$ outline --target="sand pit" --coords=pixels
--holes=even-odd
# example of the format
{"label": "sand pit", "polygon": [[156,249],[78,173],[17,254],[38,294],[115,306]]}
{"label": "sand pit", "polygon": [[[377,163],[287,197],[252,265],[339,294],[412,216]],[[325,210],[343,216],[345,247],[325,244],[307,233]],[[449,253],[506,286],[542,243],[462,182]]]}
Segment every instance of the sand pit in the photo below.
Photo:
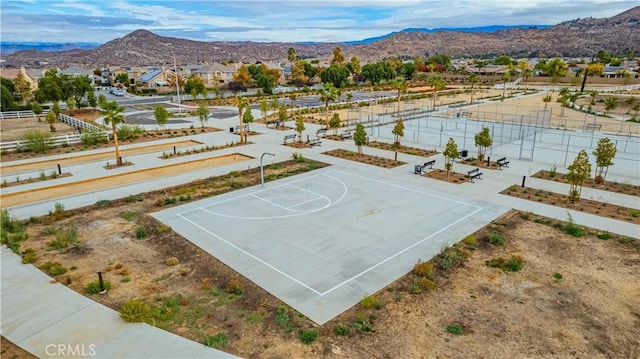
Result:
{"label": "sand pit", "polygon": [[189,172],[205,168],[217,167],[218,166],[252,159],[252,157],[236,153],[232,154],[201,159],[175,164],[141,170],[127,173],[108,176],[74,182],[58,185],[0,195],[0,201],[3,207],[10,207],[27,203],[31,203],[56,198],[94,191],[98,188],[105,189],[172,175],[179,173]]}
{"label": "sand pit", "polygon": [[[3,176],[41,170],[50,170],[54,168],[59,164],[64,167],[73,165],[113,159],[115,163],[115,151],[113,149],[103,152],[85,155],[79,155],[61,159],[39,161],[16,165],[9,165],[1,166],[0,170]],[[174,147],[178,149],[195,146],[203,143],[191,140],[185,140],[174,142],[147,146],[128,149],[121,149],[120,153],[122,157],[131,156],[156,152],[172,152]]]}

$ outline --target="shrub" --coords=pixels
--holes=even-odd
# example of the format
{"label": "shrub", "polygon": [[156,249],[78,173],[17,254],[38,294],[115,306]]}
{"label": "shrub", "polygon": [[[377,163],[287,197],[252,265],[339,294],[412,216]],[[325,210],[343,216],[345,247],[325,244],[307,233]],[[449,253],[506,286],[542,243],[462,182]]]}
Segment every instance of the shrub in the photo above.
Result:
{"label": "shrub", "polygon": [[98,200],[95,204],[102,207],[107,206],[111,204],[111,201],[107,199],[102,199],[104,200]]}
{"label": "shrub", "polygon": [[130,277],[126,276],[125,276],[121,278],[120,282],[125,283],[127,283],[131,281]]}
{"label": "shrub", "polygon": [[436,258],[437,265],[440,269],[445,271],[455,267],[459,266],[463,263],[466,258],[466,254],[462,248],[456,244],[452,246],[443,248]]}
{"label": "shrub", "polygon": [[6,209],[0,209],[0,243],[5,244],[15,253],[19,253],[20,243],[27,239],[27,234],[26,229],[23,223],[11,217]]}
{"label": "shrub", "polygon": [[46,261],[40,268],[41,270],[50,275],[55,277],[56,276],[64,274],[68,271],[67,270],[61,263],[57,262]]}
{"label": "shrub", "polygon": [[379,308],[380,306],[380,300],[378,296],[374,294],[373,295],[365,296],[360,302],[360,304],[363,309]]}
{"label": "shrub", "polygon": [[553,276],[556,281],[557,282],[561,281],[563,279],[563,275],[560,273],[556,272]]}
{"label": "shrub", "polygon": [[227,284],[226,291],[231,294],[242,295],[244,291],[244,289],[241,282],[237,279],[231,279]]}
{"label": "shrub", "polygon": [[425,291],[429,291],[435,289],[437,285],[434,281],[428,278],[424,277],[420,278],[413,279],[411,291],[414,294],[419,294]]}
{"label": "shrub", "polygon": [[144,227],[140,226],[136,228],[136,239],[143,239],[148,237],[148,233],[146,229]]}
{"label": "shrub", "polygon": [[37,259],[37,255],[34,249],[29,248],[22,252],[22,263],[24,264],[35,263]]}
{"label": "shrub", "polygon": [[88,130],[84,130],[81,136],[81,140],[84,145],[91,146],[107,142],[107,136],[104,131],[96,129],[92,129]]}
{"label": "shrub", "polygon": [[166,263],[169,266],[175,266],[179,264],[180,264],[180,262],[178,258],[174,256],[167,258]]}
{"label": "shrub", "polygon": [[413,273],[421,277],[425,277],[432,280],[435,278],[435,269],[432,263],[428,262],[423,262],[419,261],[419,262],[415,264],[413,269]]}
{"label": "shrub", "polygon": [[34,153],[44,153],[48,152],[53,145],[53,137],[51,133],[37,130],[30,130],[24,133],[23,140],[25,141],[25,145],[28,150]]}
{"label": "shrub", "polygon": [[292,155],[293,158],[296,163],[302,163],[306,162],[306,160],[301,153],[293,152]]}
{"label": "shrub", "polygon": [[144,302],[132,299],[122,305],[119,311],[121,318],[128,322],[145,322],[149,320],[150,312],[148,306]]}
{"label": "shrub", "polygon": [[[85,292],[89,294],[96,294],[100,293],[100,286],[99,281],[96,280],[89,283],[85,286]],[[104,282],[103,280],[104,288],[105,290],[109,290],[111,288],[111,284],[110,281],[106,280]]]}
{"label": "shrub", "polygon": [[462,242],[464,243],[467,248],[471,250],[475,250],[477,247],[477,240],[475,236],[475,235],[472,234],[465,237]]}
{"label": "shrub", "polygon": [[228,336],[224,333],[220,332],[222,333],[215,334],[217,335],[207,337],[205,344],[210,347],[212,347],[218,349],[222,349],[227,345],[228,341]]}
{"label": "shrub", "polygon": [[280,305],[277,310],[275,319],[278,325],[284,327],[288,325],[290,319],[288,313],[288,308],[284,305]]}
{"label": "shrub", "polygon": [[493,245],[504,245],[505,241],[504,238],[501,233],[495,231],[491,231],[487,236],[487,242]]}
{"label": "shrub", "polygon": [[300,339],[302,343],[307,344],[307,345],[312,343],[317,339],[318,335],[318,334],[317,330],[309,329],[307,330],[301,330],[299,333],[299,339]]}
{"label": "shrub", "polygon": [[499,268],[505,271],[509,271],[513,272],[520,271],[523,266],[523,261],[522,257],[518,256],[512,256],[509,260],[502,257],[495,258],[485,262],[485,265],[495,268]]}
{"label": "shrub", "polygon": [[168,307],[164,305],[160,305],[153,308],[153,318],[162,321],[166,321],[172,319],[174,315],[174,313],[171,307]]}
{"label": "shrub", "polygon": [[463,330],[461,325],[457,324],[452,324],[448,326],[447,327],[447,332],[448,332],[454,335],[461,335],[463,334]]}
{"label": "shrub", "polygon": [[585,234],[583,228],[576,224],[573,220],[572,216],[568,213],[568,223],[563,227],[563,231],[566,233],[575,237],[581,237]]}
{"label": "shrub", "polygon": [[597,238],[603,240],[607,240],[611,238],[612,237],[610,233],[607,230],[606,232],[597,234]]}
{"label": "shrub", "polygon": [[56,239],[49,242],[48,241],[48,245],[51,249],[60,250],[64,249],[72,245],[78,244],[77,231],[76,227],[72,226],[64,230],[58,230],[55,234]]}
{"label": "shrub", "polygon": [[119,127],[118,126],[117,132],[118,138],[124,140],[134,140],[138,138],[144,131],[145,130],[141,127],[137,125],[128,125],[126,124]]}
{"label": "shrub", "polygon": [[336,335],[341,336],[345,336],[350,334],[350,332],[349,327],[346,326],[341,324],[337,324],[333,329],[333,333]]}

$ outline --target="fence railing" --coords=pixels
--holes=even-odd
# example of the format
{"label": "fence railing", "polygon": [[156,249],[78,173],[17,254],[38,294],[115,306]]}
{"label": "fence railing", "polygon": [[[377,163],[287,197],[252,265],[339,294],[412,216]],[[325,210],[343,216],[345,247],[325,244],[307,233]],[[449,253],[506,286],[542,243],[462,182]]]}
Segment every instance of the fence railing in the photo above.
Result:
{"label": "fence railing", "polygon": [[59,121],[68,125],[80,131],[86,130],[91,131],[104,131],[102,128],[80,120],[65,114],[60,114],[58,118]]}

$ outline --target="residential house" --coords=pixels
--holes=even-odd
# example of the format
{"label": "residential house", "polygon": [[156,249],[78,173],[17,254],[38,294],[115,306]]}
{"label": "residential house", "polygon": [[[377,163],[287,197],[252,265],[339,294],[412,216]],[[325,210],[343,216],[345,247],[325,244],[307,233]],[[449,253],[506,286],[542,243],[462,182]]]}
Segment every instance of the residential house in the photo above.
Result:
{"label": "residential house", "polygon": [[[171,86],[174,82],[175,84],[176,74],[174,68],[167,69],[165,67],[161,68],[154,68],[147,72],[142,74],[135,79],[135,86],[139,88],[159,88]],[[183,72],[178,71],[178,76],[182,79],[179,81],[184,82],[189,76]]]}
{"label": "residential house", "polygon": [[91,80],[92,85],[98,84],[99,86],[102,82],[102,77],[94,74],[92,70],[90,70],[75,66],[71,66],[64,69],[58,69],[57,73],[67,75],[71,77],[80,77],[85,76]]}
{"label": "residential house", "polygon": [[203,66],[199,69],[193,70],[191,74],[203,80],[205,86],[223,86],[228,85],[229,82],[233,81],[233,74],[236,73],[237,69],[235,65],[227,65],[219,63],[214,63]]}
{"label": "residential house", "polygon": [[[35,91],[38,87],[37,78],[34,76],[27,70],[23,67],[21,67],[16,69],[12,68],[4,68],[0,69],[0,76],[4,78],[8,79],[12,81],[19,75],[17,74],[22,74],[26,81],[29,83],[31,91]],[[42,74],[39,75],[42,77]]]}

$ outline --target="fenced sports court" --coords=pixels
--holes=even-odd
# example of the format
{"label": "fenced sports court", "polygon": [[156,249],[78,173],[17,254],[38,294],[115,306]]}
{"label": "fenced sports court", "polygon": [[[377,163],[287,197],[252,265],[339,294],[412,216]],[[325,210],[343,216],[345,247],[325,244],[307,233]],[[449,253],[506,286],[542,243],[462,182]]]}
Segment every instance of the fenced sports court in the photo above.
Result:
{"label": "fenced sports court", "polygon": [[326,322],[360,301],[364,296],[372,294],[408,272],[419,259],[428,260],[445,246],[480,228],[507,210],[493,206],[476,203],[405,184],[401,185],[380,177],[364,176],[345,169],[323,169],[296,178],[269,183],[262,189],[255,187],[169,209],[152,215],[189,240],[319,324]]}

